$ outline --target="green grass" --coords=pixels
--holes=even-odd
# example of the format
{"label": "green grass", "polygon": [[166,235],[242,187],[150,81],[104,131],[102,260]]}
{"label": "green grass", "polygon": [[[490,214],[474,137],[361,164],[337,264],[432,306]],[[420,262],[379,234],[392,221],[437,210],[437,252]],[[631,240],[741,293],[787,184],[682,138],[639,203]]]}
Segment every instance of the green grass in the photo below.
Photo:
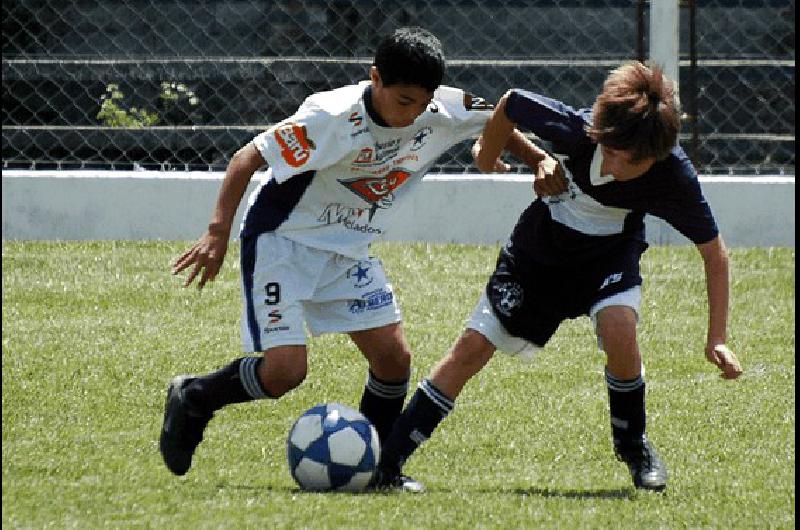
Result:
{"label": "green grass", "polygon": [[[212,422],[189,475],[178,479],[164,469],[157,447],[166,381],[176,373],[211,371],[239,356],[238,244],[233,246],[219,278],[202,292],[180,288],[180,279],[169,276],[169,265],[185,244],[170,242],[3,242],[2,375],[3,460],[2,522],[8,528],[505,528],[793,528],[795,516],[795,412],[794,249],[733,249],[730,341],[746,371],[737,382],[722,381],[703,353],[706,321],[704,284],[700,256],[690,247],[651,248],[642,263],[645,280],[640,340],[647,368],[649,434],[670,469],[670,482],[666,494],[641,493],[632,489],[626,468],[612,457],[603,364],[588,318],[567,322],[531,365],[498,355],[463,391],[452,414],[407,464],[406,472],[428,485],[427,494],[308,494],[297,490],[285,464],[285,436],[297,415],[313,404],[332,400],[357,405],[365,377],[365,363],[344,335],[312,339],[309,376],[302,386],[278,401],[251,403],[223,409]],[[380,243],[374,252],[383,258],[404,310],[407,335],[414,352],[412,381],[422,379],[458,335],[494,263],[497,247]]]}

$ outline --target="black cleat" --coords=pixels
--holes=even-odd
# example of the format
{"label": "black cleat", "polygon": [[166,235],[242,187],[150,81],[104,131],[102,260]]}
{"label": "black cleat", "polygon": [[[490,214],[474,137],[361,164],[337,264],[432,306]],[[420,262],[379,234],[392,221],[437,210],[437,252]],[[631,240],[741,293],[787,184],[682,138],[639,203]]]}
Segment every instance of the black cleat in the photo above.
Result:
{"label": "black cleat", "polygon": [[668,475],[666,465],[662,462],[646,437],[642,435],[642,438],[632,443],[614,443],[614,450],[618,459],[628,465],[635,488],[653,491],[661,491],[665,489]]}
{"label": "black cleat", "polygon": [[160,438],[160,451],[166,465],[171,472],[177,475],[185,475],[191,466],[193,453],[203,438],[203,431],[213,415],[201,412],[191,407],[186,401],[183,394],[183,388],[196,378],[190,376],[183,375],[174,377],[168,386],[164,417]]}
{"label": "black cleat", "polygon": [[386,492],[393,491],[397,491],[413,493],[421,493],[425,491],[424,485],[408,476],[400,473],[393,473],[379,467],[376,471],[372,481],[368,487],[368,491],[381,491]]}

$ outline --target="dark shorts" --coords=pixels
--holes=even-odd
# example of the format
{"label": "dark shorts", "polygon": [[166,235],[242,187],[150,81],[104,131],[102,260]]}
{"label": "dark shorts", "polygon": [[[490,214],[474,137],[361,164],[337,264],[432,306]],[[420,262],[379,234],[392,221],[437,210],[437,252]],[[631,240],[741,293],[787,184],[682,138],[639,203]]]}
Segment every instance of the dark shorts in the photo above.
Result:
{"label": "dark shorts", "polygon": [[565,319],[572,319],[588,314],[593,305],[604,299],[642,284],[639,265],[640,257],[648,245],[633,240],[624,251],[579,264],[563,266],[546,265],[511,254],[505,247],[501,250],[495,269],[486,286],[486,294],[497,317],[505,329],[512,335],[523,338],[539,346],[544,346]]}

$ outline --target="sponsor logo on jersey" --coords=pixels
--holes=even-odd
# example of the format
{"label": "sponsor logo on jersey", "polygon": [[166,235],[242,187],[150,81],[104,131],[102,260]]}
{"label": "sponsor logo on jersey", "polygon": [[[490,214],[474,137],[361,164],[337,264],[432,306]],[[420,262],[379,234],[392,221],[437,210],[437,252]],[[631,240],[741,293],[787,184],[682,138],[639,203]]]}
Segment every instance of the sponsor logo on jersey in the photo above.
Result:
{"label": "sponsor logo on jersey", "polygon": [[312,151],[315,147],[314,143],[308,136],[306,127],[290,122],[281,125],[277,127],[274,133],[275,138],[281,148],[281,155],[287,164],[292,167],[300,167],[306,163],[309,159]]}
{"label": "sponsor logo on jersey", "polygon": [[421,129],[414,135],[412,144],[411,151],[416,151],[422,148],[426,143],[427,138],[431,135],[433,131],[431,127],[425,127]]}
{"label": "sponsor logo on jersey", "polygon": [[364,294],[360,299],[351,300],[349,308],[351,313],[358,314],[379,309],[384,307],[389,306],[393,303],[393,294],[391,291],[381,288]]}
{"label": "sponsor logo on jersey", "polygon": [[380,163],[397,155],[401,145],[401,141],[400,137],[395,139],[392,139],[385,142],[375,142],[375,150],[374,157],[376,162]]}
{"label": "sponsor logo on jersey", "polygon": [[276,309],[269,312],[268,315],[270,319],[269,323],[273,324],[278,322],[282,319],[282,315],[279,310]]}
{"label": "sponsor logo on jersey", "polygon": [[373,153],[374,153],[373,149],[369,147],[365,147],[359,152],[356,158],[353,162],[355,164],[371,164],[373,161]]}
{"label": "sponsor logo on jersey", "polygon": [[463,99],[464,106],[467,110],[472,111],[493,110],[493,105],[487,102],[485,99],[468,92],[464,92],[464,101]]}
{"label": "sponsor logo on jersey", "polygon": [[364,177],[360,177],[349,179],[340,179],[339,182],[364,200],[374,205],[379,204],[383,207],[387,207],[391,205],[394,190],[404,184],[411,174],[407,171],[400,169],[390,171],[386,176]]}
{"label": "sponsor logo on jersey", "polygon": [[363,118],[358,111],[355,111],[350,114],[348,121],[354,125],[356,127],[362,126],[361,125],[363,121]]}
{"label": "sponsor logo on jersey", "polygon": [[317,222],[328,224],[338,224],[350,220],[354,220],[360,217],[366,210],[365,208],[355,207],[343,205],[339,203],[331,203],[326,205],[322,213],[317,219]]}
{"label": "sponsor logo on jersey", "polygon": [[357,129],[350,133],[350,137],[354,138],[369,131],[369,129],[367,126],[361,127],[364,120],[362,115],[357,111],[355,111],[350,114],[348,121]]}
{"label": "sponsor logo on jersey", "polygon": [[354,287],[359,288],[365,287],[372,283],[374,278],[370,272],[371,268],[370,263],[360,261],[347,270],[346,275],[348,279],[354,280]]}
{"label": "sponsor logo on jersey", "polygon": [[[358,221],[367,210],[366,208],[348,206],[337,203],[331,203],[326,205],[322,213],[317,217],[317,222],[327,224],[325,225],[342,224],[346,229],[371,234],[383,234],[382,230],[378,228],[372,227],[365,223],[359,223]],[[371,220],[372,216],[372,212],[370,212],[369,219]]]}

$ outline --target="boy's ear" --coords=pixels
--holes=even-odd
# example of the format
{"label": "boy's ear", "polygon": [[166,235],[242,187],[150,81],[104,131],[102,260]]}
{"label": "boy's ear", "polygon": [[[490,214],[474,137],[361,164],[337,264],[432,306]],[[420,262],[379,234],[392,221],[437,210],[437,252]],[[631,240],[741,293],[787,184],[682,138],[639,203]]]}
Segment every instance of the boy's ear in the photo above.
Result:
{"label": "boy's ear", "polygon": [[369,72],[370,79],[374,86],[376,84],[380,85],[381,84],[381,80],[380,75],[376,66],[371,66]]}

